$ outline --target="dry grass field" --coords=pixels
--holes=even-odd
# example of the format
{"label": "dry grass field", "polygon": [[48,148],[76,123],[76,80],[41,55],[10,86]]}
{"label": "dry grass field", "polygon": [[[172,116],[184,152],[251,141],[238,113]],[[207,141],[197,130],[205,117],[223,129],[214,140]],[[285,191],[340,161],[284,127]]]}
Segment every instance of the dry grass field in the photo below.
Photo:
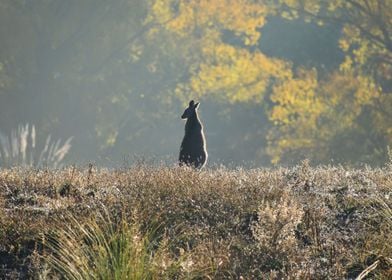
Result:
{"label": "dry grass field", "polygon": [[392,167],[352,169],[341,167],[311,167],[305,162],[301,165],[290,168],[231,170],[223,168],[207,169],[200,171],[175,167],[154,167],[141,165],[115,170],[71,167],[59,170],[7,169],[0,170],[0,279],[261,279],[372,279],[392,279]]}

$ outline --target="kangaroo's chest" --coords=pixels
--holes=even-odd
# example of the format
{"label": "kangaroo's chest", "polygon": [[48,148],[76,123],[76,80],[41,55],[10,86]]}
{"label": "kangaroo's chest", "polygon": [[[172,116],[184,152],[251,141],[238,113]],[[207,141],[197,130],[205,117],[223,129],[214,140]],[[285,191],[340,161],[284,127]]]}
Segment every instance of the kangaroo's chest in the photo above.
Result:
{"label": "kangaroo's chest", "polygon": [[189,146],[187,147],[196,146],[202,146],[203,144],[204,139],[203,134],[201,130],[197,130],[199,131],[194,131],[186,132],[183,139],[182,144],[182,146]]}

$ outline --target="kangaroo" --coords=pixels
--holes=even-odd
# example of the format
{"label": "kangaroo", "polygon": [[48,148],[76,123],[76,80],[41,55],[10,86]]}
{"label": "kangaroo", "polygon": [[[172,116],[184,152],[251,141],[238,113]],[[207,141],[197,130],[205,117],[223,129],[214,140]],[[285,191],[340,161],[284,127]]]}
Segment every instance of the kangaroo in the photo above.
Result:
{"label": "kangaroo", "polygon": [[207,158],[208,156],[206,148],[206,142],[203,130],[203,126],[198,116],[197,110],[200,103],[196,103],[191,99],[188,109],[187,107],[181,117],[183,119],[187,119],[185,126],[185,134],[181,144],[180,150],[179,161],[180,166],[185,165],[200,169],[206,164]]}

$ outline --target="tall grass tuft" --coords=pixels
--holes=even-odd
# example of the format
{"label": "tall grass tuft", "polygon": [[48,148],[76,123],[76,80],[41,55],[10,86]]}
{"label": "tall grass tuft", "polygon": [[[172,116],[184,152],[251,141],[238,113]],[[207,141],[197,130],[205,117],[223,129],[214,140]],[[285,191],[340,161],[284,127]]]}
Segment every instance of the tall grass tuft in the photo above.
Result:
{"label": "tall grass tuft", "polygon": [[[82,223],[75,216],[70,217],[68,223],[49,238],[46,246],[52,253],[44,257],[48,267],[66,279],[138,279],[171,279],[180,272],[184,258],[174,259],[169,252],[167,238],[159,235],[156,230],[152,229],[146,233],[142,234],[136,222],[129,223],[124,218],[119,221],[113,221],[107,211],[102,211],[97,216]],[[47,271],[44,271],[45,275],[49,275]]]}
{"label": "tall grass tuft", "polygon": [[21,166],[26,167],[45,167],[58,168],[62,166],[62,162],[71,148],[72,137],[68,138],[62,145],[60,139],[56,141],[51,139],[51,135],[48,135],[42,150],[39,150],[37,143],[37,135],[35,126],[28,124],[23,125],[19,125],[17,129],[12,130],[10,135],[6,135],[0,132],[0,167],[7,167]]}

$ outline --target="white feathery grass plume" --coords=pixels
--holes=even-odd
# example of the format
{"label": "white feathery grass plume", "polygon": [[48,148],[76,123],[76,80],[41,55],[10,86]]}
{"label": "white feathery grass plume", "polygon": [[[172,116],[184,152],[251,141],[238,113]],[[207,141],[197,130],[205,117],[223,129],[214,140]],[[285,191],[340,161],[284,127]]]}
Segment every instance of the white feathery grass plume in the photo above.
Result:
{"label": "white feathery grass plume", "polygon": [[62,161],[71,148],[71,142],[73,138],[74,137],[71,137],[66,140],[66,141],[60,148],[56,149],[56,153],[55,151],[54,157],[56,157],[56,162],[58,163]]}
{"label": "white feathery grass plume", "polygon": [[31,135],[32,147],[34,150],[36,143],[36,132],[35,125],[32,125]]}
{"label": "white feathery grass plume", "polygon": [[8,137],[7,137],[1,133],[0,134],[0,144],[2,148],[2,152],[3,158],[7,158],[11,155],[9,153],[10,149],[10,145],[9,142]]}
{"label": "white feathery grass plume", "polygon": [[30,160],[29,165],[32,166],[33,166],[34,160],[34,156],[33,151],[35,150],[36,142],[36,134],[35,125],[32,125],[31,128],[31,143],[30,156]]}
{"label": "white feathery grass plume", "polygon": [[20,152],[22,156],[22,162],[26,162],[26,154],[28,142],[29,128],[29,124],[24,125],[26,126],[21,125],[20,127],[19,125],[19,133],[18,133],[20,136]]}
{"label": "white feathery grass plume", "polygon": [[0,132],[0,166],[4,167],[8,167],[20,165],[20,166],[41,167],[43,166],[48,167],[57,168],[62,166],[62,162],[70,150],[71,146],[72,137],[68,138],[62,146],[61,140],[53,141],[51,135],[47,136],[44,147],[41,151],[38,150],[37,139],[37,135],[35,125],[28,124],[18,126],[17,129],[11,131],[10,136],[5,135]]}
{"label": "white feathery grass plume", "polygon": [[17,134],[14,129],[13,131],[12,129],[11,136],[11,142],[12,156],[13,158],[17,158],[17,157],[19,153],[18,144],[18,139]]}
{"label": "white feathery grass plume", "polygon": [[48,135],[47,139],[46,140],[44,148],[41,152],[38,160],[38,165],[41,165],[45,157],[45,154],[48,152],[50,144],[51,139],[51,135]]}

